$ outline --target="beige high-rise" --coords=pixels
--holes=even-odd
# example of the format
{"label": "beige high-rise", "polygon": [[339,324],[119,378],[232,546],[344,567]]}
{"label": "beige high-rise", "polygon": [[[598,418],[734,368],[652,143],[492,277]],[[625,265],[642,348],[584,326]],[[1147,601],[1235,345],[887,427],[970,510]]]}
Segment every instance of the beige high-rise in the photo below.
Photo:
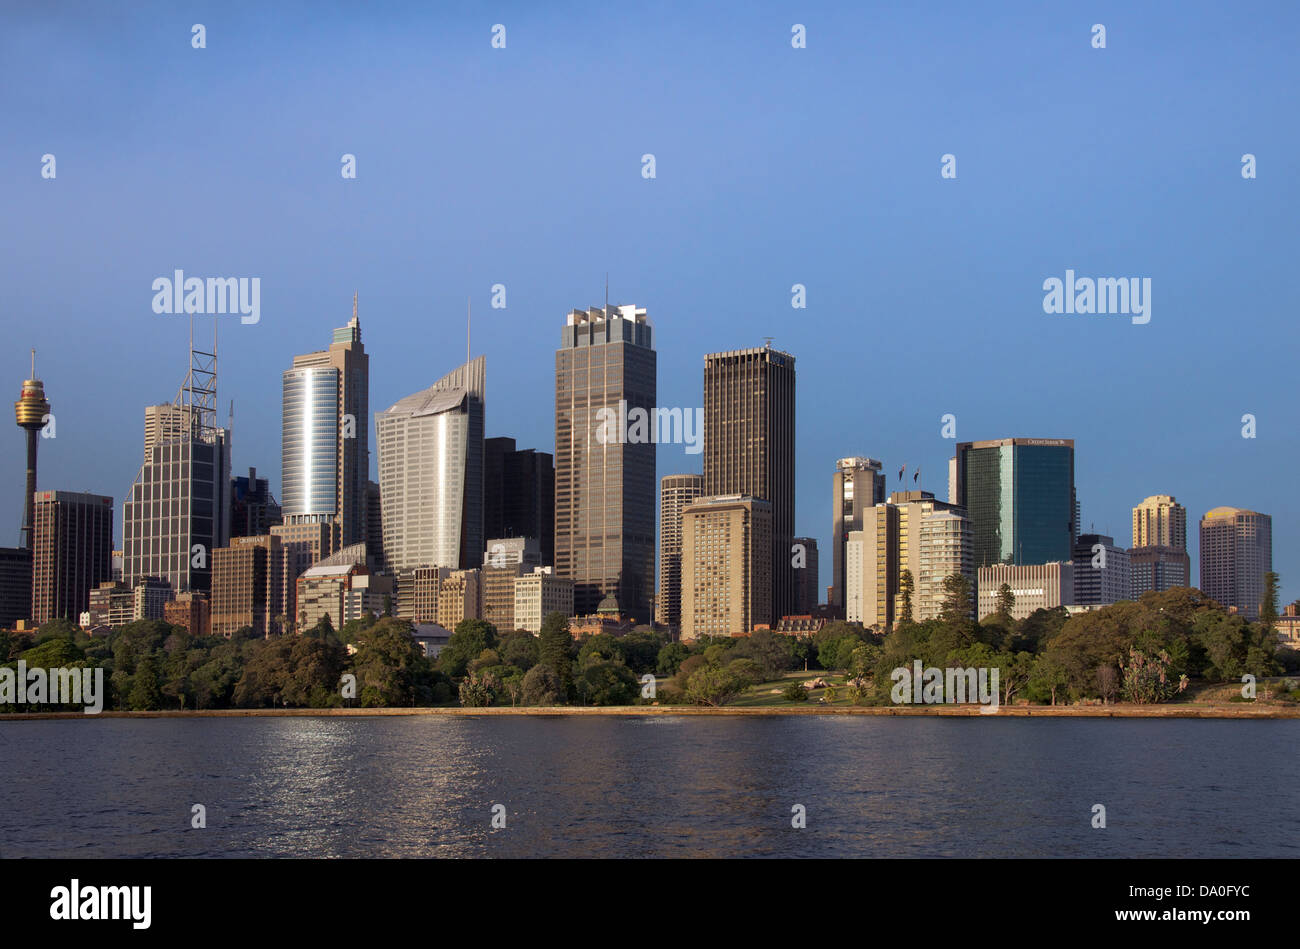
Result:
{"label": "beige high-rise", "polygon": [[682,512],[685,506],[703,495],[703,476],[698,474],[677,474],[663,477],[660,483],[659,564],[659,591],[656,603],[656,620],[672,628],[680,628],[681,621],[682,539]]}
{"label": "beige high-rise", "polygon": [[284,611],[284,553],[279,535],[231,538],[230,546],[213,551],[210,626],[212,635],[229,637],[240,629],[250,626],[256,636],[278,635],[282,630]]}
{"label": "beige high-rise", "polygon": [[902,577],[906,570],[912,577],[912,617],[915,622],[938,617],[944,602],[944,579],[958,573],[970,580],[972,602],[976,594],[973,561],[973,532],[970,519],[960,507],[936,500],[929,491],[894,492],[887,502],[862,511],[863,529],[850,532],[846,550],[846,619],[886,631],[902,618],[903,604]]}
{"label": "beige high-rise", "polygon": [[845,554],[849,533],[862,529],[864,512],[870,513],[876,504],[886,502],[886,478],[882,471],[882,463],[874,459],[856,456],[838,459],[833,477],[832,522],[832,582],[829,594],[831,606],[840,609],[845,607],[846,579]]}
{"label": "beige high-rise", "polygon": [[1234,607],[1249,620],[1257,620],[1264,589],[1264,577],[1272,568],[1271,516],[1253,511],[1230,507],[1218,507],[1208,512],[1200,521],[1200,590],[1225,607]]}
{"label": "beige high-rise", "polygon": [[1132,510],[1132,547],[1129,551],[1130,585],[1127,595],[1135,600],[1148,591],[1158,591],[1191,585],[1190,558],[1187,552],[1186,535],[1186,509],[1170,495],[1149,496]]}
{"label": "beige high-rise", "polygon": [[772,505],[765,500],[739,495],[705,496],[685,506],[682,516],[682,598],[681,639],[691,640],[708,635],[718,636],[750,633],[756,625],[772,623]]}
{"label": "beige high-rise", "polygon": [[1163,546],[1186,550],[1186,509],[1171,495],[1156,495],[1148,497],[1132,510],[1132,547],[1144,547]]}

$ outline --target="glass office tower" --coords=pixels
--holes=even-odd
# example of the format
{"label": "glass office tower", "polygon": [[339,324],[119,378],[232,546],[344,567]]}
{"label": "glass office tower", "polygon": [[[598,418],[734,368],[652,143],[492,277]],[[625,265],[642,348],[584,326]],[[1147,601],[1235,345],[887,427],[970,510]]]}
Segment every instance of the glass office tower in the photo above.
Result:
{"label": "glass office tower", "polygon": [[1010,438],[957,444],[955,463],[956,502],[965,508],[972,522],[974,568],[999,564],[1041,564],[1070,561],[1075,533],[1074,441],[1070,439]]}

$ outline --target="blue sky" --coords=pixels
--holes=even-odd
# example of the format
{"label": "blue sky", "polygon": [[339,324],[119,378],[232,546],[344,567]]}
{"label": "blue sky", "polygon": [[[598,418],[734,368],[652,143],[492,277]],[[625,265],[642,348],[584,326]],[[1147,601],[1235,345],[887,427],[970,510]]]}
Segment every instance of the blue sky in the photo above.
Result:
{"label": "blue sky", "polygon": [[[662,406],[700,405],[703,353],[762,344],[765,335],[798,358],[798,530],[823,544],[822,586],[829,582],[830,478],[836,458],[863,453],[884,460],[894,490],[902,463],[942,498],[953,442],[940,437],[941,415],[954,413],[960,440],[1026,435],[1075,438],[1083,523],[1128,544],[1130,508],[1148,494],[1171,493],[1187,506],[1195,573],[1195,521],[1215,505],[1270,512],[1285,602],[1300,596],[1295,318],[1300,14],[1292,3],[898,3],[887,9],[814,3],[626,4],[136,5],[121,13],[93,4],[0,13],[0,259],[5,289],[1,378],[16,399],[32,345],[57,418],[57,438],[41,442],[41,487],[108,493],[120,503],[140,465],[143,406],[172,399],[186,369],[186,318],[153,314],[151,281],[179,267],[191,275],[261,277],[263,314],[255,326],[220,317],[220,402],[235,401],[234,470],[255,465],[279,493],[280,374],[296,353],[324,347],[359,293],[374,410],[427,385],[463,360],[465,298],[475,300],[474,353],[488,356],[488,433],[553,448],[554,353],[567,309],[600,303],[608,270],[612,301],[646,306],[656,329]],[[1152,320],[1044,314],[1042,281],[1069,268],[1081,275],[1152,278]],[[11,502],[0,511],[0,543],[17,543],[23,474],[21,433],[13,427],[0,468]],[[661,445],[658,474],[699,470],[699,456]],[[492,284],[507,285],[507,309],[488,308]],[[342,154],[357,155],[357,180],[340,178]],[[807,310],[790,308],[792,284],[807,285]],[[1242,154],[1257,155],[1258,179],[1241,178]],[[942,154],[956,155],[957,179],[940,179]],[[191,24],[206,25],[207,49],[191,48]],[[793,23],[807,26],[807,49],[790,47]],[[1241,438],[1242,414],[1257,416],[1258,438]],[[1107,48],[1091,47],[1091,24],[1107,26]],[[490,47],[492,24],[506,25],[506,49]],[[56,155],[57,179],[40,177],[44,153]],[[641,178],[642,154],[655,154],[657,178]]]}

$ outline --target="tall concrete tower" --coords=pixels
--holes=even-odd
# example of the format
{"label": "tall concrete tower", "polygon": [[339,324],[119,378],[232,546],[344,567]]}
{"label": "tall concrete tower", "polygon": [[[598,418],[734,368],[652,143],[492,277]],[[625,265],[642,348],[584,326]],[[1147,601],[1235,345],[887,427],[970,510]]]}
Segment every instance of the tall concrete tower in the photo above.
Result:
{"label": "tall concrete tower", "polygon": [[26,487],[22,528],[22,544],[29,552],[33,547],[34,500],[37,484],[37,443],[38,433],[46,423],[46,417],[50,411],[50,405],[45,397],[43,383],[35,377],[35,352],[33,348],[31,377],[23,382],[19,400],[14,405],[16,424],[26,430],[27,454]]}

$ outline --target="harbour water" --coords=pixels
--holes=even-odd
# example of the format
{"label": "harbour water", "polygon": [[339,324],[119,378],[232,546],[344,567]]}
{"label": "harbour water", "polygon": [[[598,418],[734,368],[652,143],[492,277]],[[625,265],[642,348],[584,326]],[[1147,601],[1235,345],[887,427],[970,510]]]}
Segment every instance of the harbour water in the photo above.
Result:
{"label": "harbour water", "polygon": [[[943,857],[1293,857],[1300,827],[1300,720],[1263,721],[789,716],[535,716],[500,717],[232,718],[0,721],[0,857]],[[1097,804],[1105,808],[1105,828],[1094,827]],[[206,827],[195,828],[195,805],[201,805]]]}

